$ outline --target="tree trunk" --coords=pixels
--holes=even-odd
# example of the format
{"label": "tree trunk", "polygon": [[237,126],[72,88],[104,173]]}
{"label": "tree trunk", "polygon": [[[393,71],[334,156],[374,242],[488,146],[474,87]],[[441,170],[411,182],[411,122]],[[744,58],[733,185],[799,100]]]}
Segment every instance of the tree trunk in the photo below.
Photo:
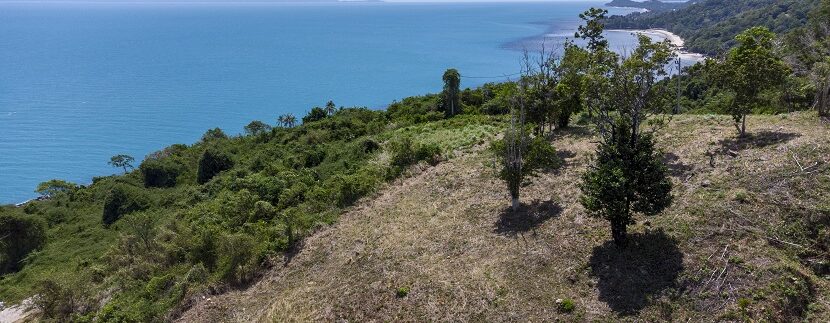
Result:
{"label": "tree trunk", "polygon": [[627,243],[627,228],[625,224],[620,224],[612,223],[612,236],[614,240],[615,245],[619,247],[625,247]]}
{"label": "tree trunk", "polygon": [[518,197],[513,197],[512,200],[512,210],[517,212],[520,206],[520,202]]}
{"label": "tree trunk", "polygon": [[745,137],[746,133],[746,120],[747,116],[745,115],[743,115],[742,120],[740,132],[740,137]]}

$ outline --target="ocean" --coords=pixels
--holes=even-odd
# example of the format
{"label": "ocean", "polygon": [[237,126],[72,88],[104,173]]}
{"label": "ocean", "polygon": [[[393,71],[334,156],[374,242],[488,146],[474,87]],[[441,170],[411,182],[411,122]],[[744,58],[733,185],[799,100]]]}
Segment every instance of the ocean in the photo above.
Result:
{"label": "ocean", "polygon": [[[544,43],[554,47],[573,34],[580,21],[577,14],[592,6],[602,6],[604,1],[519,3],[317,3],[307,4],[261,3],[92,3],[84,2],[0,3],[0,204],[18,202],[34,197],[37,183],[56,178],[88,185],[92,177],[120,173],[107,164],[111,155],[130,154],[139,161],[148,154],[175,143],[193,144],[208,128],[219,127],[229,134],[241,134],[243,126],[254,119],[274,124],[279,114],[292,113],[300,118],[311,108],[332,100],[339,106],[363,106],[379,109],[403,97],[441,91],[441,75],[446,68],[457,68],[463,76],[462,87],[476,87],[486,82],[499,81],[518,72],[523,49]],[[633,36],[619,33],[612,37],[613,44],[631,48]],[[634,9],[609,8],[612,13],[628,13]]]}

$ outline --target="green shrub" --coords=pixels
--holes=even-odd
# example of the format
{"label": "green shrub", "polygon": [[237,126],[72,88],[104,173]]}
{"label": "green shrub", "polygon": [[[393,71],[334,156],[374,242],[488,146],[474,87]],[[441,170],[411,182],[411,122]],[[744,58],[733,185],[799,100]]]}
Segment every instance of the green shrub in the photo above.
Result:
{"label": "green shrub", "polygon": [[408,286],[403,286],[396,289],[396,297],[399,298],[403,298],[407,296],[411,290],[412,289]]}
{"label": "green shrub", "polygon": [[308,114],[302,118],[303,125],[304,124],[322,120],[326,118],[329,114],[322,108],[318,107],[315,107],[310,110]]}
{"label": "green shrub", "polygon": [[402,140],[391,143],[390,147],[391,161],[391,165],[397,168],[398,172],[402,171],[404,168],[425,160],[432,164],[437,163],[441,151],[439,146],[436,144],[413,144],[412,140],[408,137],[404,137]]}
{"label": "green shrub", "polygon": [[199,160],[197,175],[197,181],[200,185],[206,183],[216,175],[223,171],[227,170],[233,167],[233,162],[229,156],[224,152],[212,148],[204,151],[204,152]]}
{"label": "green shrub", "polygon": [[105,226],[109,226],[124,215],[137,211],[147,209],[150,205],[150,201],[145,192],[138,188],[129,185],[119,184],[113,187],[108,193],[105,199],[103,210],[102,221]]}
{"label": "green shrub", "polygon": [[181,171],[179,167],[167,159],[146,159],[139,167],[144,183],[145,187],[172,187],[176,185],[177,179]]}
{"label": "green shrub", "polygon": [[70,321],[77,321],[79,316],[91,312],[93,303],[87,294],[88,290],[84,283],[74,282],[70,283],[51,279],[47,279],[40,282],[35,289],[37,295],[33,300],[34,307],[38,309],[43,318],[54,320],[59,322]]}
{"label": "green shrub", "polygon": [[573,300],[569,299],[557,299],[557,310],[562,313],[569,313],[573,312],[575,308],[575,304]]}
{"label": "green shrub", "polygon": [[238,284],[245,282],[252,278],[258,266],[259,247],[253,237],[246,234],[237,233],[223,236],[220,242],[219,248],[218,267],[217,271],[223,281]]}
{"label": "green shrub", "polygon": [[26,215],[0,214],[0,274],[8,273],[17,271],[22,268],[22,262],[29,253],[39,249],[45,245],[46,241],[46,225],[44,221],[38,218]]}
{"label": "green shrub", "polygon": [[226,139],[229,137],[219,128],[212,128],[214,129],[209,129],[202,137],[201,141],[206,142],[216,140]]}

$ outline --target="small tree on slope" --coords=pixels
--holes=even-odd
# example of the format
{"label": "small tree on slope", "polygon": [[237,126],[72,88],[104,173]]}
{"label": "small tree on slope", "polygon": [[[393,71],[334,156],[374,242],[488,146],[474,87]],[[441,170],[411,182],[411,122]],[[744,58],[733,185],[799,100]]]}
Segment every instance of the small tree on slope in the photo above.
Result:
{"label": "small tree on slope", "polygon": [[786,64],[774,53],[773,49],[775,34],[764,27],[754,27],[736,36],[739,45],[729,51],[725,64],[725,80],[727,84],[736,94],[736,100],[729,109],[735,121],[735,125],[741,137],[746,135],[746,115],[759,106],[761,100],[760,96],[762,92],[783,86],[790,71]]}
{"label": "small tree on slope", "polygon": [[626,242],[627,225],[634,223],[632,214],[639,213],[647,215],[656,215],[670,205],[672,201],[671,191],[672,183],[666,175],[666,170],[659,155],[655,150],[651,134],[640,134],[633,137],[627,122],[620,120],[618,125],[612,129],[611,138],[600,143],[597,152],[597,158],[594,164],[583,176],[581,203],[591,215],[610,221],[613,239],[618,246],[624,246]]}
{"label": "small tree on slope", "polygon": [[601,140],[597,150],[597,158],[584,175],[580,187],[583,193],[580,201],[590,215],[610,221],[613,239],[618,246],[626,245],[627,225],[633,224],[633,214],[657,215],[672,203],[672,183],[668,177],[660,155],[654,148],[653,132],[666,122],[660,118],[660,112],[664,116],[671,105],[666,98],[666,88],[658,86],[658,80],[667,75],[666,66],[674,57],[668,42],[653,43],[648,37],[640,35],[638,47],[627,58],[604,61],[603,73],[596,74],[603,80],[593,83],[599,86],[591,99],[586,102],[589,111],[594,111],[594,118]]}
{"label": "small tree on slope", "polygon": [[509,125],[502,140],[494,142],[493,149],[500,158],[501,168],[498,176],[506,182],[511,198],[511,206],[514,211],[518,210],[520,205],[520,191],[527,178],[536,174],[539,170],[556,168],[561,164],[554,148],[542,137],[529,138],[525,121],[525,111],[523,99],[518,96],[513,99],[514,107]]}

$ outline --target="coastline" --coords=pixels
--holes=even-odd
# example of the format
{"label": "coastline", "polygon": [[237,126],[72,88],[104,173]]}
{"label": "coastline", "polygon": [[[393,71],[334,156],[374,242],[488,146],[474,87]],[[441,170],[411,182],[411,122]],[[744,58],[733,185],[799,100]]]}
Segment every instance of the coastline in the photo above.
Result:
{"label": "coastline", "polygon": [[707,57],[702,54],[689,51],[685,49],[685,42],[682,37],[665,29],[657,28],[653,28],[651,29],[610,29],[606,32],[625,32],[633,34],[641,34],[649,37],[655,40],[655,38],[668,40],[676,49],[677,54],[681,59],[698,62],[703,60]]}

